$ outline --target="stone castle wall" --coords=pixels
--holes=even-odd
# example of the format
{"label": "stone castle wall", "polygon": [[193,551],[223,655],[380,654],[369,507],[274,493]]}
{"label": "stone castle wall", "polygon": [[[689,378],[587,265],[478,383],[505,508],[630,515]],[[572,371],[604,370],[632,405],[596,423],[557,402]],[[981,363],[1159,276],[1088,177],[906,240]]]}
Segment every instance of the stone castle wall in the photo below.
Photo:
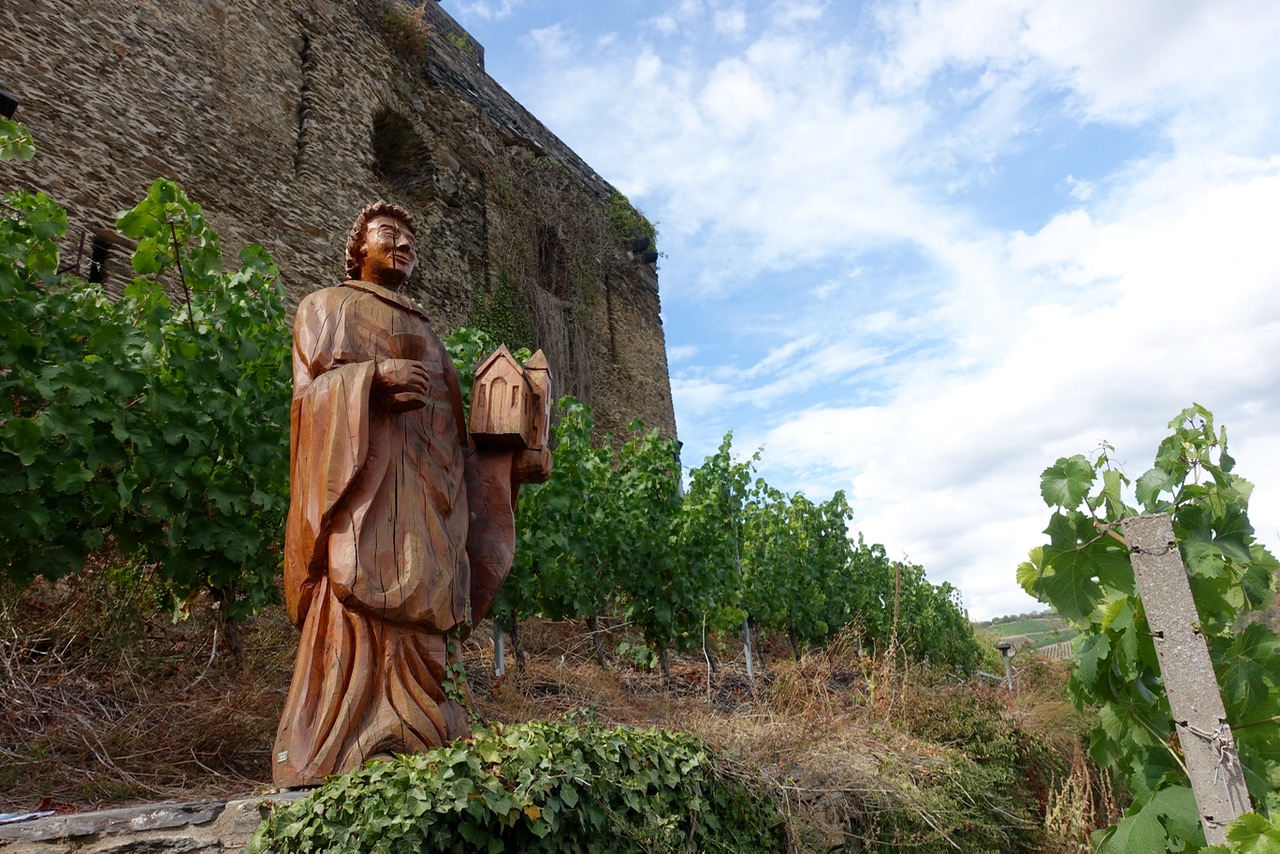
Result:
{"label": "stone castle wall", "polygon": [[557,393],[574,392],[595,407],[601,427],[618,431],[633,417],[675,435],[656,274],[630,257],[625,231],[608,229],[606,212],[620,200],[617,192],[483,72],[483,50],[431,0],[424,11],[431,26],[424,57],[394,49],[382,16],[389,14],[383,0],[4,0],[0,5],[0,85],[22,101],[16,116],[33,132],[39,152],[30,163],[0,165],[0,188],[27,186],[45,191],[67,207],[73,224],[65,255],[85,272],[96,253],[110,291],[129,278],[127,248],[112,231],[115,214],[137,202],[157,175],[177,179],[220,232],[229,258],[244,243],[262,243],[279,264],[292,305],[307,291],[342,280],[344,239],[360,207],[377,197],[407,206],[418,220],[420,263],[410,289],[430,309],[437,332],[505,315],[521,339],[509,343],[544,347],[557,377]]}

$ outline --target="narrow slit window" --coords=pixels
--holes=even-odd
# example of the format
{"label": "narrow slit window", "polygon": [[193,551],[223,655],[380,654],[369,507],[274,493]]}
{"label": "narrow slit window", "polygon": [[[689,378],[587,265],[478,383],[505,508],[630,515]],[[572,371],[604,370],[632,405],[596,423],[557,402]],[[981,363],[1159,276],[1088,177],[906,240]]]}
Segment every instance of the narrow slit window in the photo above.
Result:
{"label": "narrow slit window", "polygon": [[92,247],[87,276],[88,281],[97,284],[105,284],[107,276],[107,261],[110,249],[109,243],[100,235],[94,235],[92,243]]}

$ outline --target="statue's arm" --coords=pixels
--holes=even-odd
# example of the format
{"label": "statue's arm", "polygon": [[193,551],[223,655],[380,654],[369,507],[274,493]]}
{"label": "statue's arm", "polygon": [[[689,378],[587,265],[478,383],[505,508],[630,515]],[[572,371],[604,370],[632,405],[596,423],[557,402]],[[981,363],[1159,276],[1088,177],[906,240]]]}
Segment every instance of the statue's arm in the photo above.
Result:
{"label": "statue's arm", "polygon": [[305,618],[315,581],[327,572],[326,545],[334,511],[367,457],[369,437],[369,409],[375,374],[375,362],[339,362],[335,355],[348,349],[335,331],[343,324],[334,324],[322,291],[302,301],[295,321],[294,370],[294,391],[291,415],[291,456],[290,507],[286,530],[284,585],[287,613],[299,626]]}

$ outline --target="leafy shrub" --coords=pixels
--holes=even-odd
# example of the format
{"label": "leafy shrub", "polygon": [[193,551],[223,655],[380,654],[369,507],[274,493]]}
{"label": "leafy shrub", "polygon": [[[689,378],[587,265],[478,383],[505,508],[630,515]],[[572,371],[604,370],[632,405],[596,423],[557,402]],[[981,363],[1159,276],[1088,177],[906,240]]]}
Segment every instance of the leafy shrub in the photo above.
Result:
{"label": "leafy shrub", "polygon": [[[67,213],[46,195],[17,190],[4,194],[0,230],[0,468],[0,571],[21,585],[37,575],[52,579],[81,569],[87,556],[111,537],[115,553],[126,560],[155,564],[160,580],[179,602],[195,591],[213,588],[235,618],[272,597],[287,498],[290,341],[275,267],[260,247],[245,248],[240,270],[225,271],[218,237],[176,184],[157,180],[141,203],[118,219],[117,229],[138,243],[131,262],[138,275],[115,303],[98,287],[61,271],[58,241],[67,231]],[[176,306],[165,287],[181,294]]]}
{"label": "leafy shrub", "polygon": [[779,851],[785,848],[781,819],[770,796],[747,788],[693,736],[650,729],[608,728],[570,721],[491,726],[464,740],[422,754],[371,762],[364,769],[331,779],[309,796],[277,810],[260,825],[248,849],[255,852],[476,851],[640,852],[689,850],[738,852]]}

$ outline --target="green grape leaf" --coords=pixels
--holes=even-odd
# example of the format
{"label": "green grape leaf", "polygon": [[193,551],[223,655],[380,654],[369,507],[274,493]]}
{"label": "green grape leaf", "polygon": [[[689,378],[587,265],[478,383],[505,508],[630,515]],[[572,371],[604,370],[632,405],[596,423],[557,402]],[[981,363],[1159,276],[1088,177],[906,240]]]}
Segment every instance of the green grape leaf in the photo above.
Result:
{"label": "green grape leaf", "polygon": [[1093,484],[1096,473],[1094,468],[1087,458],[1081,454],[1066,458],[1061,458],[1054,464],[1046,469],[1041,476],[1041,494],[1046,503],[1051,507],[1059,507],[1070,510],[1078,507],[1088,494]]}
{"label": "green grape leaf", "polygon": [[1259,706],[1271,698],[1280,686],[1280,658],[1277,654],[1277,647],[1280,642],[1274,631],[1259,623],[1251,623],[1233,639],[1229,649],[1218,659],[1227,663],[1220,677],[1224,698],[1237,720],[1242,722],[1255,715]]}
{"label": "green grape leaf", "polygon": [[1107,837],[1100,838],[1095,837],[1095,850],[1102,854],[1156,854],[1167,851],[1165,828],[1160,822],[1157,810],[1144,807],[1118,822]]}
{"label": "green grape leaf", "polygon": [[1103,661],[1108,657],[1111,648],[1110,639],[1104,634],[1081,636],[1077,642],[1074,654],[1076,668],[1075,677],[1089,686],[1097,681],[1099,663]]}
{"label": "green grape leaf", "polygon": [[1202,825],[1193,790],[1188,786],[1169,786],[1158,791],[1146,807],[1155,810],[1162,818],[1170,834],[1178,838],[1189,840],[1197,839],[1201,845],[1204,841]]}
{"label": "green grape leaf", "polygon": [[1280,854],[1280,824],[1273,818],[1269,820],[1255,812],[1250,812],[1239,817],[1228,830],[1227,837],[1232,846],[1230,850],[1236,854]]}
{"label": "green grape leaf", "polygon": [[1159,495],[1164,492],[1172,493],[1178,483],[1168,472],[1159,468],[1152,468],[1139,477],[1135,484],[1135,498],[1146,513],[1155,513],[1160,511],[1163,505],[1158,501]]}
{"label": "green grape leaf", "polygon": [[1042,549],[1045,570],[1036,586],[1037,595],[1043,595],[1067,620],[1084,621],[1091,614],[1103,598],[1102,583],[1111,589],[1127,592],[1133,590],[1133,575],[1127,552],[1116,540],[1098,532],[1090,518],[1075,510],[1067,514],[1054,514],[1046,531],[1051,542]]}
{"label": "green grape leaf", "polygon": [[1083,622],[1087,620],[1102,599],[1102,589],[1089,575],[1087,567],[1082,569],[1078,561],[1064,559],[1061,566],[1056,565],[1050,570],[1043,573],[1036,587],[1036,595],[1053,606],[1065,619],[1075,622]]}
{"label": "green grape leaf", "polygon": [[1108,469],[1103,471],[1103,486],[1096,498],[1092,503],[1095,508],[1106,506],[1106,518],[1113,521],[1123,518],[1131,513],[1124,503],[1122,496],[1122,490],[1128,485],[1128,481],[1120,470]]}

